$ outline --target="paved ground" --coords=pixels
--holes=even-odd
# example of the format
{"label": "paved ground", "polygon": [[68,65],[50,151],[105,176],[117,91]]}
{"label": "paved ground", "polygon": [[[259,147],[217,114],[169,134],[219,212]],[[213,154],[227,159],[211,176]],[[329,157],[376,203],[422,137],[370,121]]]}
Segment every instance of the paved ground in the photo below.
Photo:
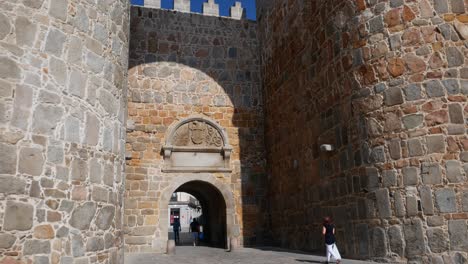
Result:
{"label": "paved ground", "polygon": [[[176,255],[172,256],[161,254],[162,255],[152,254],[126,254],[125,261],[126,264],[285,264],[300,263],[304,264],[313,263],[323,263],[326,259],[322,256],[318,256],[296,253],[280,251],[276,249],[240,249],[234,252],[227,252],[222,249],[211,248],[207,247],[179,246],[176,249]],[[367,262],[351,260],[342,260],[341,264],[363,264],[372,262]]]}

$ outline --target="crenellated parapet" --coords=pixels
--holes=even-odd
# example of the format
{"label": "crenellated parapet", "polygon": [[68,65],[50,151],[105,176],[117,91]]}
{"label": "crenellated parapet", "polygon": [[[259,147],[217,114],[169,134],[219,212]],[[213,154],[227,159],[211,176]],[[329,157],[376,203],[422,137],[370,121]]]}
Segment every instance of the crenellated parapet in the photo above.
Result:
{"label": "crenellated parapet", "polygon": [[[202,4],[202,14],[208,16],[220,16],[219,4],[216,3],[215,0],[208,0]],[[234,19],[240,20],[245,18],[245,11],[243,6],[241,2],[235,2],[234,6],[230,7],[230,15],[226,16]],[[191,0],[173,0],[174,6],[173,10],[180,12],[187,13],[191,13]],[[161,0],[144,0],[144,6],[150,8],[156,8],[161,9]]]}

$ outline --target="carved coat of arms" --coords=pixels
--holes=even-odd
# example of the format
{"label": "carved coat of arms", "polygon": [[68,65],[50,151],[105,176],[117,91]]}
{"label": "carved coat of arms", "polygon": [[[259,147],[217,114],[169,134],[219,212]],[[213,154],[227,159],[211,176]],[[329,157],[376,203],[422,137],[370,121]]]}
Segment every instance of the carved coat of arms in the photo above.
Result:
{"label": "carved coat of arms", "polygon": [[205,123],[197,121],[194,121],[189,124],[190,135],[190,139],[194,145],[200,145],[204,143],[204,138],[205,140],[207,130],[206,125]]}

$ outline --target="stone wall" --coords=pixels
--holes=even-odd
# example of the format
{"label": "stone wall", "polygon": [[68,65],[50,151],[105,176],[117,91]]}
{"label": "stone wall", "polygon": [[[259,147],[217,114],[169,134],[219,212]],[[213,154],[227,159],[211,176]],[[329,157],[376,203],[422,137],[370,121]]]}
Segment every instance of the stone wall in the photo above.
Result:
{"label": "stone wall", "polygon": [[[131,252],[142,252],[147,251],[160,252],[165,250],[168,224],[167,205],[171,194],[182,184],[190,180],[202,180],[216,187],[225,198],[228,210],[228,236],[237,237],[242,244],[251,244],[256,240],[257,214],[263,191],[261,187],[265,169],[263,133],[263,112],[260,85],[258,48],[256,24],[252,22],[147,8],[133,7],[131,13],[131,34],[127,136],[126,196],[125,201],[126,251]],[[187,172],[163,173],[164,163],[162,150],[171,128],[180,121],[195,116],[211,119],[225,131],[232,150],[229,167],[233,172],[203,173]]]}
{"label": "stone wall", "polygon": [[124,126],[126,99],[128,48],[129,4],[127,0],[111,1],[53,0],[3,0],[0,5],[0,240],[0,263],[123,263],[122,222],[122,198],[124,158],[123,153],[125,135]]}
{"label": "stone wall", "polygon": [[[466,263],[468,246],[468,184],[467,96],[468,92],[467,2],[462,0],[392,0],[388,1],[366,0],[279,1],[260,1],[258,11],[259,35],[262,48],[262,78],[264,87],[267,157],[271,179],[268,184],[268,211],[271,221],[265,223],[272,231],[267,234],[276,245],[298,249],[323,251],[323,243],[320,237],[322,216],[333,215],[337,225],[338,246],[345,256],[398,262],[427,263]],[[332,144],[335,150],[329,152],[320,150],[321,144]]]}

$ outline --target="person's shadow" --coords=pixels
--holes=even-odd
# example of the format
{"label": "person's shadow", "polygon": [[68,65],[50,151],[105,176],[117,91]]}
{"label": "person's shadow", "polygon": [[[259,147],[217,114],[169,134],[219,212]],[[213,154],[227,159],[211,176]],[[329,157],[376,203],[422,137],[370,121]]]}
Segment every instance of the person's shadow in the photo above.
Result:
{"label": "person's shadow", "polygon": [[296,259],[297,262],[301,262],[312,263],[328,263],[325,261],[320,261],[312,260]]}

